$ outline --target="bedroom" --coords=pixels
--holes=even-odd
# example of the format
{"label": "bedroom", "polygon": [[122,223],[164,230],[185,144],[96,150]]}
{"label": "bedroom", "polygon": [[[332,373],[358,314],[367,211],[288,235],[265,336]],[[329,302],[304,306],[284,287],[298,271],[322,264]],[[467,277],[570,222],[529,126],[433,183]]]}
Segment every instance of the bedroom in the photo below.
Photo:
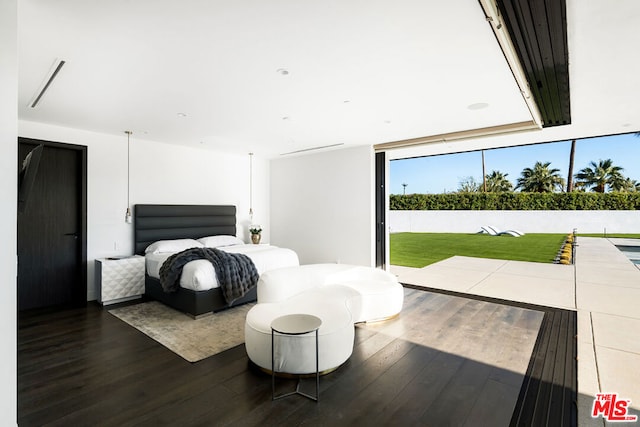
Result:
{"label": "bedroom", "polygon": [[[373,217],[373,153],[369,145],[273,160],[256,155],[254,166],[254,207],[256,220],[265,225],[264,239],[274,244],[296,248],[303,262],[334,261],[370,264],[374,256]],[[15,148],[12,143],[19,136],[87,145],[91,165],[88,178],[88,259],[126,252],[132,245],[130,227],[123,220],[126,203],[127,176],[125,127],[105,133],[83,130],[73,126],[59,126],[18,117],[15,99],[2,97],[2,140],[2,153],[3,199],[9,207],[15,199]],[[208,150],[195,146],[185,147],[148,140],[137,132],[132,137],[131,176],[132,203],[230,203],[237,204],[241,223],[249,224],[249,172],[248,151]],[[3,3],[2,26],[8,33],[2,40],[4,51],[15,53],[2,58],[7,71],[0,80],[3,93],[17,93],[17,21],[9,18],[16,15],[17,2]],[[12,283],[15,277],[15,244],[10,244],[2,247],[2,269],[5,282]],[[6,336],[14,337],[15,288],[3,289],[3,301],[7,302]],[[7,210],[3,215],[2,238],[8,242],[15,242],[15,211]],[[637,119],[629,114],[635,110],[621,105],[616,122],[618,128],[625,123],[638,127]],[[94,275],[88,270],[87,299],[95,299]],[[594,122],[584,133],[613,132],[613,127],[596,126]],[[519,137],[509,141],[498,138],[489,142],[493,144],[524,143],[524,138]],[[216,182],[203,188],[187,185],[194,180]],[[4,372],[10,384],[14,384],[15,372],[9,368]],[[605,104],[602,108],[608,114],[612,106]],[[15,406],[8,403],[7,413],[15,410]],[[489,144],[486,140],[476,140],[477,145]],[[590,99],[583,97],[584,105],[591,104]],[[629,89],[630,98],[638,100]]]}
{"label": "bedroom", "polygon": [[[262,242],[295,249],[302,263],[340,261],[344,263],[371,264],[371,224],[365,221],[337,223],[330,218],[336,214],[332,203],[351,204],[350,215],[358,216],[370,210],[372,186],[368,179],[369,174],[354,175],[352,168],[363,170],[372,168],[373,155],[368,147],[363,147],[277,161],[284,169],[289,165],[294,169],[276,173],[268,159],[254,155],[251,172],[249,155],[186,147],[143,140],[132,134],[130,148],[130,204],[228,204],[237,206],[238,236],[249,243],[250,202],[254,213],[253,222],[263,225]],[[96,300],[93,259],[133,252],[133,225],[124,223],[124,215],[127,205],[127,135],[115,136],[31,122],[19,121],[19,130],[22,135],[37,139],[81,144],[87,146],[89,168],[87,179],[88,204],[87,283],[87,300]],[[359,196],[353,199],[349,194],[333,193],[330,204],[324,196],[328,182],[331,189],[348,180]],[[296,199],[302,201],[294,213],[289,207],[292,203],[286,200],[276,207],[277,221],[272,218],[273,197],[290,198],[289,191],[293,191]],[[296,189],[287,189],[283,195],[271,185],[272,176],[278,181],[282,175],[285,181],[301,186]],[[300,175],[300,171],[310,168],[332,168],[331,176]],[[317,227],[307,228],[306,218],[312,218]],[[314,217],[323,211],[327,212],[325,216]],[[250,189],[250,174],[254,178]],[[297,232],[304,228],[304,233]]]}

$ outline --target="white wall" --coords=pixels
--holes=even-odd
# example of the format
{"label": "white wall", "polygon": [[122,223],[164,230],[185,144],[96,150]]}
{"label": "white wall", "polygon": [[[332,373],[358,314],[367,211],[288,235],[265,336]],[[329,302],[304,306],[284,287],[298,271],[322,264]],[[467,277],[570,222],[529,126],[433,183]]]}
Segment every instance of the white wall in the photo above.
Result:
{"label": "white wall", "polygon": [[[233,154],[143,140],[133,134],[131,138],[130,177],[130,204],[230,204],[237,206],[238,236],[249,242],[249,155]],[[110,135],[25,121],[19,121],[19,136],[88,146],[88,158],[87,254],[88,262],[88,300],[96,299],[94,259],[107,256],[133,253],[133,224],[125,224],[124,217],[127,205],[127,135]],[[254,156],[253,162],[254,206],[254,221],[259,221],[264,228],[263,239],[269,240],[269,164],[267,160]]]}
{"label": "white wall", "polygon": [[337,262],[373,266],[375,262],[374,207],[374,153],[372,147],[358,147],[276,159],[271,161],[271,229],[272,243],[281,246],[290,247],[297,251],[302,264],[326,262]]}
{"label": "white wall", "polygon": [[17,70],[17,0],[3,0],[0,4],[0,92],[0,139],[0,240],[0,299],[1,310],[0,333],[3,341],[0,353],[0,393],[3,397],[0,401],[0,415],[4,425],[15,425],[17,421],[17,397],[16,388],[17,376],[16,355],[17,351],[16,320],[17,303],[16,288],[17,264],[16,252],[17,246],[17,119],[17,89],[18,85]]}
{"label": "white wall", "polygon": [[514,229],[527,233],[569,233],[575,228],[578,233],[613,233],[640,233],[640,211],[489,211],[473,211],[467,210],[453,211],[449,210],[429,211],[395,211],[390,211],[390,219],[389,226],[391,232],[447,232],[474,233],[480,231],[480,227],[490,225],[503,230]]}

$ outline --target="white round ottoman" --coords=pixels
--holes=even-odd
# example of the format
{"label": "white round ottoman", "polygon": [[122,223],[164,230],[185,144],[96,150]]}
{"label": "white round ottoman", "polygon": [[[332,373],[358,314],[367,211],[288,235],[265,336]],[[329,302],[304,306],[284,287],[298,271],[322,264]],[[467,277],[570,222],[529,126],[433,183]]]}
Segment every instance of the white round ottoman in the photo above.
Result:
{"label": "white round ottoman", "polygon": [[[289,314],[311,314],[323,320],[318,332],[319,350],[319,371],[325,373],[338,367],[348,359],[352,353],[355,333],[354,323],[381,320],[397,315],[402,309],[404,292],[396,277],[390,273],[376,268],[341,264],[312,264],[267,271],[261,275],[257,287],[258,303],[248,312],[245,324],[245,347],[250,360],[265,371],[271,371],[271,322],[278,317]],[[279,337],[276,350],[276,371],[294,374],[304,374],[315,373],[315,334]]]}
{"label": "white round ottoman", "polygon": [[366,322],[372,322],[386,320],[400,313],[403,305],[404,295],[404,288],[398,283],[393,283],[380,281],[362,280],[355,280],[341,283],[342,286],[348,287],[356,292],[359,297],[359,310],[353,310],[354,318],[353,323]]}

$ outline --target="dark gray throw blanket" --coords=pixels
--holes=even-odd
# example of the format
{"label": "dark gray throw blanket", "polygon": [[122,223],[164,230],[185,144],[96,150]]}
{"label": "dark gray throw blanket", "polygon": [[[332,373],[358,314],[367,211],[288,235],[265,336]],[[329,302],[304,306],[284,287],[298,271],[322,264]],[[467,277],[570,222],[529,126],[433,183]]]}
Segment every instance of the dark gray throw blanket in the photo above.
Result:
{"label": "dark gray throw blanket", "polygon": [[172,255],[161,266],[159,274],[162,287],[165,292],[175,292],[179,287],[179,281],[184,265],[192,260],[205,259],[212,263],[226,302],[230,305],[237,299],[244,295],[257,284],[259,275],[253,261],[245,254],[229,253],[215,248],[191,248]]}

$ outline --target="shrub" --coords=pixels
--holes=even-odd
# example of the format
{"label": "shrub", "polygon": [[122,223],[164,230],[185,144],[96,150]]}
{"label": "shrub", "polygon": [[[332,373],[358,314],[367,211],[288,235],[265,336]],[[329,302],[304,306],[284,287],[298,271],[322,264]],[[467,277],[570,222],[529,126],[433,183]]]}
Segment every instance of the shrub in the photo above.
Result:
{"label": "shrub", "polygon": [[607,193],[593,193],[579,192],[557,193],[502,192],[504,193],[460,193],[390,195],[390,210],[397,210],[640,210],[640,193],[611,192]]}

